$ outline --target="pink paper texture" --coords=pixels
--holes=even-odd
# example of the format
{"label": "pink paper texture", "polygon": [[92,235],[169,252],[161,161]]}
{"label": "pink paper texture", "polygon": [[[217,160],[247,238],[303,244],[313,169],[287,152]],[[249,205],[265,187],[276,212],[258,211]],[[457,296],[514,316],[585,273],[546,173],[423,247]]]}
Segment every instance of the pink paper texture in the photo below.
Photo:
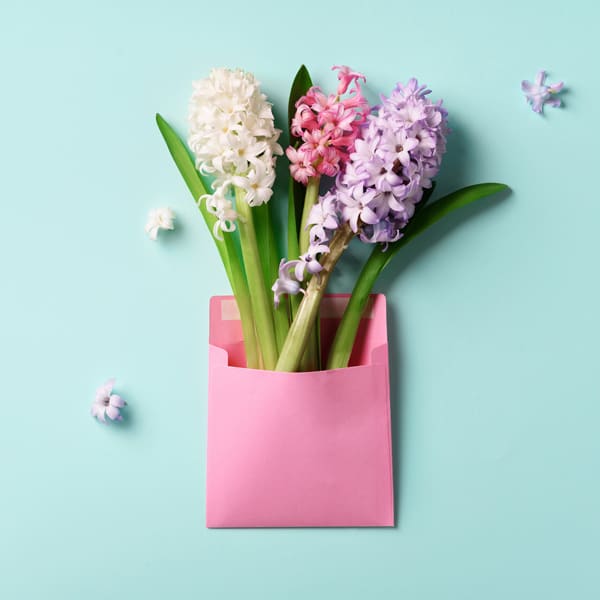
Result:
{"label": "pink paper texture", "polygon": [[[394,525],[389,383],[385,299],[384,295],[373,295],[367,317],[362,320],[357,344],[349,368],[305,373],[283,373],[246,369],[240,324],[234,299],[226,296],[211,297],[210,320],[206,525],[211,528],[230,527],[390,526]],[[344,295],[332,295],[325,298],[322,313],[323,347],[327,349],[348,297]]]}

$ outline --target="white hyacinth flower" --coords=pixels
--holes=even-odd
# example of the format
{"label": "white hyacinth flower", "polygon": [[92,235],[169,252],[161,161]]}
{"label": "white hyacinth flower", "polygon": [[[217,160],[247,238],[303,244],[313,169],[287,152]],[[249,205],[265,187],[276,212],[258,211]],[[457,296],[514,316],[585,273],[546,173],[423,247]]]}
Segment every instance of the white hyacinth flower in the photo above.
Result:
{"label": "white hyacinth flower", "polygon": [[145,229],[151,240],[156,240],[159,229],[172,230],[174,229],[173,221],[175,217],[174,212],[168,207],[152,209],[149,213]]}
{"label": "white hyacinth flower", "polygon": [[214,193],[201,196],[198,200],[198,202],[206,201],[206,205],[209,212],[216,216],[216,220],[213,229],[213,235],[218,239],[222,239],[221,231],[231,232],[235,230],[235,222],[237,219],[237,213],[234,208],[231,200],[225,196],[225,189],[222,187],[216,189]]}
{"label": "white hyacinth flower", "polygon": [[239,69],[233,70],[222,68],[212,70],[209,77],[192,83],[194,88],[189,107],[189,119],[190,131],[188,143],[196,158],[196,166],[202,172],[214,176],[213,194],[200,197],[198,201],[206,201],[208,210],[217,217],[214,234],[220,238],[220,231],[234,231],[237,213],[230,198],[233,186],[245,190],[245,201],[251,206],[257,206],[269,201],[275,176],[275,156],[282,154],[282,149],[277,142],[281,131],[275,128],[271,105],[260,91],[259,83],[252,74]]}

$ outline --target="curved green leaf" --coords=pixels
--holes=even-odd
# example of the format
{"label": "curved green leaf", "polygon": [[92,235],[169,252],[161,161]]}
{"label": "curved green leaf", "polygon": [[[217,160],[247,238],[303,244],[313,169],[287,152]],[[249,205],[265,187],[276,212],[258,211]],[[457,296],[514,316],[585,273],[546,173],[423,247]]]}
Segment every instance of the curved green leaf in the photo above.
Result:
{"label": "curved green leaf", "polygon": [[[297,244],[306,188],[301,184],[290,177],[288,212],[288,258],[292,259],[298,256],[298,252],[296,249]],[[290,144],[294,145],[294,137],[291,131],[291,123],[295,113],[295,105],[299,98],[303,96],[313,84],[309,73],[305,65],[301,65],[293,81],[290,91],[288,103],[288,127]]]}
{"label": "curved green leaf", "polygon": [[478,200],[509,188],[507,185],[499,183],[481,183],[462,188],[443,197],[432,203],[425,206],[415,214],[405,229],[403,237],[396,242],[389,244],[388,248],[384,254],[388,255],[383,266],[387,265],[395,253],[431,226],[453,211],[458,209]]}
{"label": "curved green leaf", "polygon": [[228,236],[224,236],[223,240],[216,239],[213,234],[213,228],[217,218],[209,212],[204,202],[198,202],[201,196],[208,193],[209,186],[205,183],[197,169],[190,153],[182,140],[165,119],[157,112],[156,122],[171,155],[176,165],[195,201],[215,242],[218,251],[225,268],[233,290],[235,294],[230,265],[231,260],[237,260],[233,243],[227,244]]}
{"label": "curved green leaf", "polygon": [[385,252],[379,245],[373,249],[358,278],[349,301],[337,330],[330,352],[326,369],[333,369],[347,367],[362,314],[367,305],[369,296],[379,275],[399,250],[449,213],[473,202],[509,188],[505,184],[493,183],[484,183],[466,187],[445,196],[433,203],[425,205],[417,211],[404,231],[404,236],[399,240],[389,245]]}
{"label": "curved green leaf", "polygon": [[293,81],[290,92],[288,103],[288,125],[290,125],[295,112],[295,105],[297,101],[301,96],[305,95],[308,90],[313,84],[309,72],[305,65],[301,65]]}
{"label": "curved green leaf", "polygon": [[208,210],[205,203],[198,200],[210,187],[206,184],[195,166],[192,156],[183,142],[174,130],[162,116],[156,113],[156,122],[171,155],[177,167],[192,195],[204,219],[221,258],[223,264],[240,312],[246,353],[247,366],[251,368],[259,368],[260,356],[256,342],[253,318],[246,276],[233,236],[226,233],[221,240],[214,237],[213,230],[216,219]]}

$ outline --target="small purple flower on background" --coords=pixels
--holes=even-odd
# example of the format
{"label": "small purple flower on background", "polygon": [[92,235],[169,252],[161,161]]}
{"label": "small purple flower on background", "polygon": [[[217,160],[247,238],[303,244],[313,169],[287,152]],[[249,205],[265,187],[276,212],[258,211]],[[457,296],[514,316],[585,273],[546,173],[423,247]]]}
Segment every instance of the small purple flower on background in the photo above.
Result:
{"label": "small purple flower on background", "polygon": [[112,393],[115,381],[112,377],[96,390],[96,397],[91,409],[91,415],[106,424],[106,415],[113,421],[122,421],[122,416],[119,411],[127,404],[120,396]]}
{"label": "small purple flower on background", "polygon": [[545,85],[546,72],[542,70],[537,73],[534,83],[524,80],[521,84],[522,91],[524,92],[528,102],[531,106],[533,111],[537,113],[542,113],[545,104],[555,107],[561,106],[561,100],[555,96],[563,89],[564,83],[563,81],[553,84]]}

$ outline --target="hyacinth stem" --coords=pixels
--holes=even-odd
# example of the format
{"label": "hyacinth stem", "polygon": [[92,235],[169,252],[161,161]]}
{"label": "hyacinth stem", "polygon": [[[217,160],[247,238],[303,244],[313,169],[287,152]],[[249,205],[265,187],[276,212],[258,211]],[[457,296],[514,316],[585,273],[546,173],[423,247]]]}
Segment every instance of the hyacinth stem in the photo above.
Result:
{"label": "hyacinth stem", "polygon": [[246,358],[246,364],[247,368],[256,369],[260,369],[261,357],[258,349],[257,340],[248,288],[243,272],[240,271],[241,281],[241,286],[234,282],[238,277],[237,268],[240,264],[236,264],[233,270],[232,286],[240,315]]}
{"label": "hyacinth stem", "polygon": [[362,315],[368,302],[374,283],[389,260],[389,258],[378,243],[374,248],[369,258],[365,264],[357,280],[330,349],[326,369],[333,369],[348,367],[349,361]]}
{"label": "hyacinth stem", "polygon": [[[272,292],[271,287],[278,276],[278,270],[280,254],[277,244],[271,211],[271,203],[266,203],[252,208],[254,224],[267,296],[272,299]],[[283,346],[289,327],[289,313],[288,298],[282,298],[278,307],[271,303],[278,353]]]}
{"label": "hyacinth stem", "polygon": [[271,270],[266,281],[266,291],[269,298],[271,299],[269,303],[273,312],[274,326],[278,353],[282,348],[290,326],[289,315],[290,308],[287,297],[282,298],[278,307],[275,307],[272,298],[272,293],[271,288],[278,275],[279,253],[276,242],[275,233],[270,219],[269,222],[269,246],[270,258],[269,262]]}
{"label": "hyacinth stem", "polygon": [[273,370],[277,362],[278,355],[273,320],[272,305],[267,294],[253,219],[252,209],[244,199],[245,192],[237,187],[235,191],[236,199],[236,208],[239,217],[238,223],[242,253],[247,276],[250,301],[254,318],[254,324],[263,361],[264,369]]}
{"label": "hyacinth stem", "polygon": [[299,254],[301,255],[307,252],[310,244],[309,232],[307,225],[311,210],[318,200],[319,194],[320,176],[309,178],[307,185],[299,233]]}
{"label": "hyacinth stem", "polygon": [[[298,231],[296,215],[295,186],[300,186],[300,184],[290,177],[289,182],[288,215],[287,213],[287,256],[291,259],[300,255],[299,248]],[[289,311],[292,321],[300,304],[300,298],[297,295],[289,297]],[[303,194],[306,191],[302,189]]]}
{"label": "hyacinth stem", "polygon": [[275,370],[280,371],[297,371],[310,338],[319,312],[320,303],[326,289],[328,281],[332,271],[354,234],[348,225],[344,223],[335,234],[330,244],[330,252],[326,254],[322,260],[323,269],[319,274],[312,277],[289,332]]}
{"label": "hyacinth stem", "polygon": [[[299,234],[299,255],[304,254],[308,250],[310,243],[308,220],[312,207],[317,203],[319,195],[320,177],[318,176],[309,179],[307,184],[304,201]],[[312,371],[320,368],[320,345],[318,332],[319,326],[320,328],[318,314],[301,362],[301,371]]]}

